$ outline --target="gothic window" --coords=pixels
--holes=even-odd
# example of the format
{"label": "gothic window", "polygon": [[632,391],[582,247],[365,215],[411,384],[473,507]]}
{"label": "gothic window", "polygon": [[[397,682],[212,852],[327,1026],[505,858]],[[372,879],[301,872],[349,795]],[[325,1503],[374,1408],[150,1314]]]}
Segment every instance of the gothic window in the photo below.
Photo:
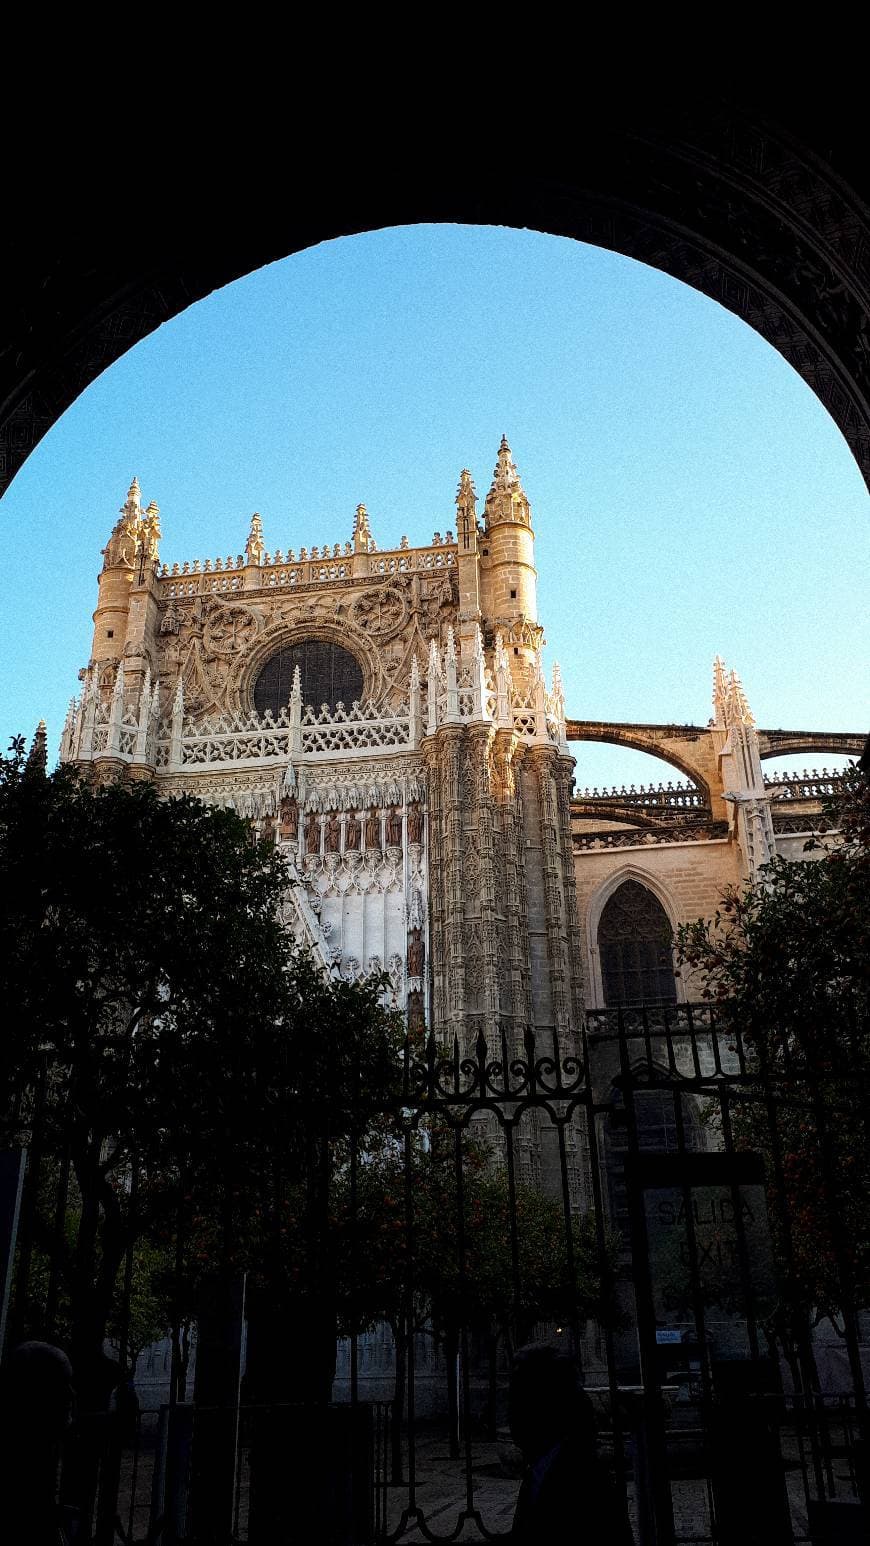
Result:
{"label": "gothic window", "polygon": [[313,705],[318,711],[323,703],[334,709],[339,701],[348,709],[363,696],[363,675],[359,663],[351,653],[331,641],[312,639],[284,647],[269,659],[257,678],[253,693],[255,708],[261,717],[268,708],[275,717],[289,703],[295,666],[299,665],[303,706]]}
{"label": "gothic window", "polygon": [[622,883],[605,904],[599,924],[598,939],[605,1006],[673,1003],[677,1000],[671,946],[671,926],[662,905],[649,889],[635,880],[629,879]]}

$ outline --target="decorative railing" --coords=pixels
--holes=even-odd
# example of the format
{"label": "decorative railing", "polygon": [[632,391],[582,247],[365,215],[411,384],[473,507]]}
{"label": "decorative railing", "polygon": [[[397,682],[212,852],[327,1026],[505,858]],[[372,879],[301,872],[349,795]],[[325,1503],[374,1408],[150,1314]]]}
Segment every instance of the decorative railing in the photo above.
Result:
{"label": "decorative railing", "polygon": [[842,773],[837,771],[829,772],[826,768],[819,771],[789,772],[785,771],[774,775],[764,775],[764,786],[771,798],[776,801],[827,800],[839,791],[842,786]]}
{"label": "decorative railing", "polygon": [[381,575],[441,568],[449,568],[455,565],[455,554],[452,550],[445,548],[440,550],[426,549],[370,556],[369,573],[375,575]]}
{"label": "decorative railing", "polygon": [[707,801],[704,792],[696,785],[689,781],[636,787],[632,784],[628,788],[586,789],[575,794],[575,801],[600,807],[612,805],[622,808],[633,807],[672,811],[694,811],[706,809]]}
{"label": "decorative railing", "polygon": [[700,821],[652,828],[607,829],[598,831],[575,831],[572,835],[573,847],[577,850],[599,850],[642,847],[726,839],[728,835],[728,822]]}
{"label": "decorative railing", "polygon": [[407,705],[395,713],[363,708],[355,704],[350,712],[345,712],[340,704],[333,714],[325,708],[317,715],[310,707],[303,716],[301,723],[302,752],[306,755],[330,755],[340,752],[392,749],[409,745],[411,738],[411,722]]}
{"label": "decorative railing", "polygon": [[172,719],[162,719],[158,732],[157,767],[165,770],[175,766],[179,769],[243,763],[254,764],[286,761],[291,757],[321,758],[373,753],[411,747],[411,719],[407,705],[394,712],[368,704],[354,704],[348,711],[340,704],[333,710],[325,706],[319,712],[308,706],[295,723],[289,709],[282,709],[276,718],[268,710],[262,718],[255,713],[213,716],[206,719],[184,718],[173,752]]}
{"label": "decorative railing", "polygon": [[800,813],[791,808],[787,809],[772,807],[773,826],[775,834],[784,836],[792,834],[805,836],[812,832],[817,826],[819,821],[819,815],[811,810],[807,801]]}
{"label": "decorative railing", "polygon": [[630,816],[634,812],[645,812],[664,821],[678,821],[695,816],[709,815],[709,806],[702,788],[690,782],[672,784],[654,784],[616,788],[585,788],[573,795],[573,806],[583,808],[584,815],[613,816]]}
{"label": "decorative railing", "polygon": [[[354,554],[350,543],[300,549],[298,559],[292,549],[265,554],[260,564],[247,565],[244,556],[189,561],[162,566],[159,572],[163,595],[169,598],[180,598],[212,593],[224,594],[242,591],[248,586],[253,589],[289,589],[307,584],[328,583],[358,577],[362,582],[369,577],[452,568],[456,561],[455,548],[438,539],[431,547],[418,549],[403,548],[385,553]],[[248,571],[253,570],[253,581],[248,580]]]}

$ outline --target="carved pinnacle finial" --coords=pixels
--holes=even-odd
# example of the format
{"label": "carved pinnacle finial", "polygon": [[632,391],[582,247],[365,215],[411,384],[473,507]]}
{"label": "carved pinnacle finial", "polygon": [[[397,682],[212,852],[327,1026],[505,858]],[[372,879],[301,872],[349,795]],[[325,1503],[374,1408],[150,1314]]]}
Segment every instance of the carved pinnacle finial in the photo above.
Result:
{"label": "carved pinnacle finial", "polygon": [[461,550],[474,549],[477,530],[476,491],[469,469],[465,468],[461,472],[456,498],[457,512],[457,540]]}
{"label": "carved pinnacle finial", "polygon": [[260,514],[256,512],[252,515],[250,530],[246,545],[246,561],[248,565],[258,565],[262,564],[264,553],[263,529]]}
{"label": "carved pinnacle finial", "polygon": [[499,447],[496,466],[493,475],[493,488],[510,489],[521,486],[516,466],[513,460],[510,446],[505,435],[503,435]]}
{"label": "carved pinnacle finial", "polygon": [[138,477],[134,476],[128,491],[125,503],[121,508],[122,512],[137,513],[141,510],[141,491]]}
{"label": "carved pinnacle finial", "polygon": [[468,510],[473,516],[476,506],[476,489],[469,469],[462,468],[456,498],[456,504],[460,512]]}
{"label": "carved pinnacle finial", "polygon": [[721,657],[717,653],[713,665],[713,690],[712,699],[714,714],[714,722],[720,724],[724,722],[725,718],[727,691],[727,681],[724,663]]}
{"label": "carved pinnacle finial", "polygon": [[740,723],[746,726],[754,726],[755,721],[747,700],[740,678],[736,672],[732,670],[729,679],[729,692],[735,714]]}
{"label": "carved pinnacle finial", "polygon": [[36,729],[26,763],[27,769],[35,773],[45,774],[47,769],[47,732],[45,720],[41,718]]}
{"label": "carved pinnacle finial", "polygon": [[503,434],[499,448],[492,483],[485,502],[485,512],[487,527],[499,521],[519,521],[530,525],[530,513],[529,504],[518,473],[507,438]]}
{"label": "carved pinnacle finial", "polygon": [[146,558],[155,563],[159,556],[159,542],[162,534],[159,516],[159,506],[152,498],[145,512],[142,524],[142,540]]}
{"label": "carved pinnacle finial", "polygon": [[355,552],[367,552],[373,550],[373,542],[367,510],[365,505],[360,503],[356,508],[353,532],[353,546]]}

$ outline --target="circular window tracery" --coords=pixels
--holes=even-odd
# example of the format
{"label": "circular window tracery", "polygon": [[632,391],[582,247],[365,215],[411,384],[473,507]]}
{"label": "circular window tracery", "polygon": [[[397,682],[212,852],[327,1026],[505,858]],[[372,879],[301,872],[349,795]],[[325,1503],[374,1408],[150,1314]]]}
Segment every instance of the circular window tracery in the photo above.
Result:
{"label": "circular window tracery", "polygon": [[348,651],[330,640],[306,639],[284,647],[271,656],[258,675],[253,690],[254,707],[261,717],[268,708],[274,717],[289,703],[295,667],[300,669],[303,706],[311,705],[318,710],[326,703],[333,710],[340,701],[348,709],[363,697],[363,672],[358,660]]}

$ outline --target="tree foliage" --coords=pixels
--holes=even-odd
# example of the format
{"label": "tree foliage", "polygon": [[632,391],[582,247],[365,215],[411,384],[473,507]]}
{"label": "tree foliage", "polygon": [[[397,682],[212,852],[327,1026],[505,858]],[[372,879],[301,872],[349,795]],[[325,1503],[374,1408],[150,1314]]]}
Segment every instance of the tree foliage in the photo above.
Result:
{"label": "tree foliage", "polygon": [[679,959],[701,977],[704,997],[715,1004],[720,1024],[740,1038],[752,1057],[758,1078],[733,1111],[737,1144],[766,1154],[771,1218],[783,1287],[782,1316],[837,1315],[845,1308],[870,1305],[870,1143],[867,1126],[870,1085],[870,778],[852,766],[816,837],[806,843],[812,857],[800,864],[776,857],[756,884],[727,892],[714,919],[681,928],[678,938]]}
{"label": "tree foliage", "polygon": [[343,1132],[362,1091],[383,1088],[396,1067],[396,1020],[382,1010],[376,984],[357,989],[326,979],[307,954],[296,949],[278,914],[288,875],[274,847],[254,844],[247,826],[234,813],[207,807],[190,798],[159,800],[150,784],[89,788],[66,769],[49,777],[25,763],[19,743],[0,769],[0,883],[2,918],[0,994],[11,1011],[0,1051],[2,1088],[24,1094],[3,1113],[6,1141],[36,1132],[46,1174],[57,1176],[68,1163],[77,1211],[74,1238],[60,1232],[43,1210],[44,1246],[61,1278],[79,1362],[96,1361],[116,1306],[121,1263],[133,1243],[193,1236],[192,1219],[206,1221],[211,1267],[253,1248],[253,1199],[274,1197],[277,1176],[303,1177],[319,1137]]}

